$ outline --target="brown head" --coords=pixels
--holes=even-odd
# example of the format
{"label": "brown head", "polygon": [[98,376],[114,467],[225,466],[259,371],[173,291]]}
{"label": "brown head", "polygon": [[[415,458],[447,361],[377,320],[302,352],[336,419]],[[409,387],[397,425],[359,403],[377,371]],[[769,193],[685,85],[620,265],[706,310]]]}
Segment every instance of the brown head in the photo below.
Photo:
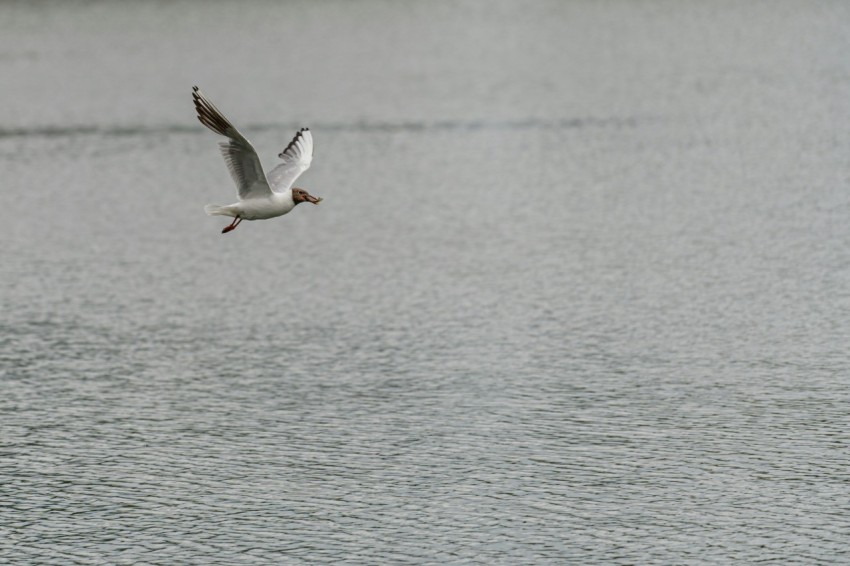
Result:
{"label": "brown head", "polygon": [[302,202],[309,202],[314,204],[318,204],[323,199],[320,197],[315,197],[309,194],[306,190],[296,187],[292,189],[292,196],[294,201],[296,205]]}

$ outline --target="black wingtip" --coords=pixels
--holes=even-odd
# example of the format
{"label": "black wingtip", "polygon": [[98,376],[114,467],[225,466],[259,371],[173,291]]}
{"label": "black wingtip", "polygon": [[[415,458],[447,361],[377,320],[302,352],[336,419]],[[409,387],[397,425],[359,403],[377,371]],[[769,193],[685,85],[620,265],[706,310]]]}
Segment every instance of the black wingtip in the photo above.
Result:
{"label": "black wingtip", "polygon": [[278,157],[285,158],[285,155],[289,149],[293,147],[299,139],[301,139],[303,133],[310,130],[306,127],[302,127],[296,134],[291,141],[282,152],[278,154]]}
{"label": "black wingtip", "polygon": [[197,86],[193,86],[192,88],[194,92],[198,92],[199,91],[199,87]]}

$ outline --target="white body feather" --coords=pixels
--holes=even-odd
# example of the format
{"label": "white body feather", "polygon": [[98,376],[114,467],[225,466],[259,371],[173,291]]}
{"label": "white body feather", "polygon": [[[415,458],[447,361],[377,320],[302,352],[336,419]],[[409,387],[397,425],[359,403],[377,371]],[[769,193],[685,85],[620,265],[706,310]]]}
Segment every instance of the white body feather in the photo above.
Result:
{"label": "white body feather", "polygon": [[221,215],[242,218],[246,220],[255,220],[272,218],[286,214],[296,206],[290,189],[284,193],[274,193],[266,198],[249,198],[227,206],[207,205],[205,210],[208,215]]}

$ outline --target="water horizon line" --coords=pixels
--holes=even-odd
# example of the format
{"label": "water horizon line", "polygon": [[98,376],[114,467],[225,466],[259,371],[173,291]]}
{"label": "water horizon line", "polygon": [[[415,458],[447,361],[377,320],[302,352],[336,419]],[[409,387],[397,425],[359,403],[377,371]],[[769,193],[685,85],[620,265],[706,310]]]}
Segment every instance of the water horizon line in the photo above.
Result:
{"label": "water horizon line", "polygon": [[[534,118],[499,120],[452,120],[384,122],[370,121],[316,123],[309,126],[312,130],[319,131],[353,132],[436,131],[523,130],[551,130],[612,127],[621,128],[633,128],[648,119],[632,117],[620,118],[575,117],[552,119]],[[111,137],[123,137],[141,135],[183,134],[204,133],[206,129],[195,123],[165,125],[80,125],[57,126],[50,125],[18,128],[0,128],[0,139],[20,137],[67,137],[97,135]],[[240,131],[249,133],[296,129],[303,126],[294,122],[276,122],[247,124],[240,127]]]}

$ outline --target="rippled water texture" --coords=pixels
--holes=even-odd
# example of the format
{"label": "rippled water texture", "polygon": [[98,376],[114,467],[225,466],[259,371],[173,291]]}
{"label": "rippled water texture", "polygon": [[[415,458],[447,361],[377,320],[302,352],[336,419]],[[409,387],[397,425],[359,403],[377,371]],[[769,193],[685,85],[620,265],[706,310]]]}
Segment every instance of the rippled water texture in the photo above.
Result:
{"label": "rippled water texture", "polygon": [[[850,5],[842,2],[213,2],[0,3],[0,186],[3,202],[0,257],[0,562],[74,564],[433,564],[844,563],[850,560],[849,442],[850,246]],[[313,168],[298,182],[325,202],[221,236],[226,220],[204,216],[203,204],[230,202],[235,193],[211,133],[196,122],[189,92],[197,83],[254,143],[268,168],[299,126],[310,126],[317,144]]]}

